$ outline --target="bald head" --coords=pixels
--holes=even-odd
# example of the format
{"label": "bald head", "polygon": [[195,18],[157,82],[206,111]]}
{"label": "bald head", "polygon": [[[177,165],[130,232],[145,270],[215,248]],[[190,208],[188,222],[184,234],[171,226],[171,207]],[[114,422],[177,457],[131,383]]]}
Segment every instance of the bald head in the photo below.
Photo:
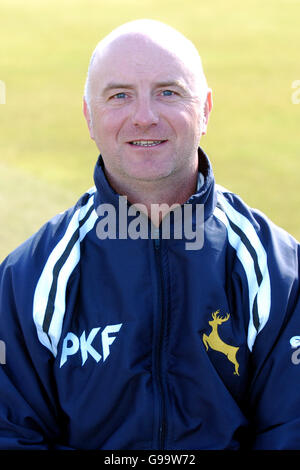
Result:
{"label": "bald head", "polygon": [[158,47],[171,55],[189,71],[194,80],[196,92],[200,99],[205,98],[207,91],[207,82],[203,71],[201,59],[196,48],[190,40],[173,28],[165,24],[158,21],[146,19],[142,19],[129,22],[120,26],[114,30],[98,43],[92,55],[88,70],[84,93],[85,99],[89,108],[94,97],[92,84],[98,74],[101,73],[101,61],[114,49],[118,48],[124,40],[131,40],[133,46],[139,42]]}
{"label": "bald head", "polygon": [[[153,202],[157,197],[161,201],[163,190],[168,201],[173,199],[186,200],[186,196],[193,192],[198,172],[198,146],[202,135],[206,133],[208,118],[212,107],[211,92],[207,87],[199,55],[194,45],[180,33],[167,25],[151,20],[138,20],[121,26],[104,38],[97,46],[91,58],[85,90],[85,97],[83,108],[91,137],[95,142],[102,156],[107,177],[112,187],[120,194],[126,194],[131,201],[143,200],[146,192]],[[178,191],[183,192],[179,198]]]}

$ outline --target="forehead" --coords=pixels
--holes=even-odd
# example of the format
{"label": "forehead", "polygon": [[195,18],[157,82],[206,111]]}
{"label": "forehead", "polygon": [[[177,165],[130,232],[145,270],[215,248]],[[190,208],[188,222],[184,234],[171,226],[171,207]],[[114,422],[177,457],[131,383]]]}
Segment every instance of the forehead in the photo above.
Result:
{"label": "forehead", "polygon": [[130,34],[116,39],[101,49],[101,47],[97,52],[93,66],[93,77],[96,81],[98,85],[105,87],[108,82],[116,80],[120,81],[125,80],[125,83],[141,80],[152,82],[166,80],[178,80],[185,81],[187,85],[192,85],[194,78],[194,73],[193,69],[187,61],[184,53],[184,49],[178,54],[161,44],[146,36],[139,34]]}

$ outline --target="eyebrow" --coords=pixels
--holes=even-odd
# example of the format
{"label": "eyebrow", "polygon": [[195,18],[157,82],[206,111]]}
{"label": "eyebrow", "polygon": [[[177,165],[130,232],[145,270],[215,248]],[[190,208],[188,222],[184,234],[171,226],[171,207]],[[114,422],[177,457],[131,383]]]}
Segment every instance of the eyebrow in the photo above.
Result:
{"label": "eyebrow", "polygon": [[108,83],[104,89],[103,88],[102,94],[106,94],[109,91],[113,89],[132,89],[133,87],[133,85],[124,83],[123,83],[112,82]]}
{"label": "eyebrow", "polygon": [[[156,82],[154,87],[162,88],[171,87],[175,87],[183,89],[186,93],[188,91],[186,85],[180,80],[169,80],[165,81]],[[117,89],[133,89],[134,85],[128,83],[114,82],[109,82],[105,87],[102,92],[103,95],[112,90]]]}
{"label": "eyebrow", "polygon": [[187,88],[183,81],[179,80],[170,80],[166,81],[162,81],[155,84],[157,85],[155,86],[163,88],[171,87],[175,87],[183,89],[185,91],[187,91]]}

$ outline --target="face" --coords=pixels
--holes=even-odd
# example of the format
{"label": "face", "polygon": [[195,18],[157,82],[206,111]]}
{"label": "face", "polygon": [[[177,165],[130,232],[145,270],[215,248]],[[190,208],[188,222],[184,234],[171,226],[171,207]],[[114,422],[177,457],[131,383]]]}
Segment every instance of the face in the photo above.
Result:
{"label": "face", "polygon": [[131,36],[118,38],[104,50],[97,59],[91,73],[91,99],[90,112],[85,104],[84,109],[91,135],[102,155],[107,173],[113,180],[130,184],[137,180],[142,181],[152,181],[181,178],[198,168],[197,150],[201,135],[206,130],[201,125],[203,103],[200,102],[195,75],[188,67],[171,52],[141,36]]}

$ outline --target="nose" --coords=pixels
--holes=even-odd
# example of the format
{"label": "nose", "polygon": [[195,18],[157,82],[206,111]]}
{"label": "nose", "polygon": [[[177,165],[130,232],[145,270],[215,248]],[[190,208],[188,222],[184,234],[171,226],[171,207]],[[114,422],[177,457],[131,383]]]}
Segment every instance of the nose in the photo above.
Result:
{"label": "nose", "polygon": [[132,115],[132,122],[136,127],[140,127],[147,128],[157,124],[159,120],[158,114],[155,108],[155,104],[151,102],[151,97],[141,96],[136,98],[136,100]]}

